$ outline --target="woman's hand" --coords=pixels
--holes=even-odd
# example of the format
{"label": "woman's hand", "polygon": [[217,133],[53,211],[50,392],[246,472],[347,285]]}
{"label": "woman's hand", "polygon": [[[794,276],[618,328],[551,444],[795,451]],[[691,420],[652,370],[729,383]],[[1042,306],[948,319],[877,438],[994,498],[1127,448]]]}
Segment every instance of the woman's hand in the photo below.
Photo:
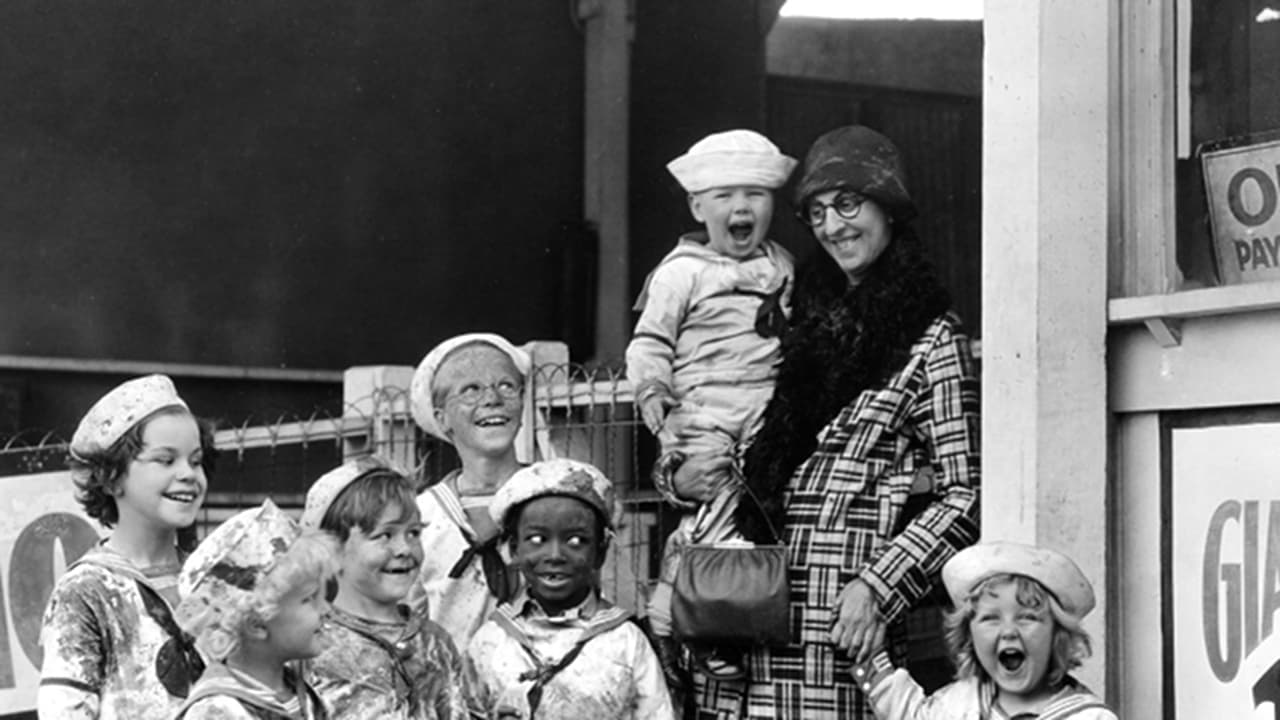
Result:
{"label": "woman's hand", "polygon": [[832,610],[832,628],[830,632],[830,641],[846,653],[856,663],[864,663],[884,644],[885,624],[879,613],[878,604],[874,590],[863,580],[856,578],[844,587],[837,596],[836,603]]}
{"label": "woman's hand", "polygon": [[706,503],[714,498],[728,478],[733,459],[728,453],[706,453],[689,456],[676,470],[672,479],[673,489],[680,498]]}

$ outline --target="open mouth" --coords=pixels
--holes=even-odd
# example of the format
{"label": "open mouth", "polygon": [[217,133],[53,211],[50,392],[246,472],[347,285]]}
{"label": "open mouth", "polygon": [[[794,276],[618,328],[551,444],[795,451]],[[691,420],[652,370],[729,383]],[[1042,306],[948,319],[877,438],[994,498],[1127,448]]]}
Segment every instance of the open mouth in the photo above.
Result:
{"label": "open mouth", "polygon": [[510,422],[507,418],[499,416],[494,416],[481,419],[476,422],[476,425],[480,427],[501,427],[506,425]]}
{"label": "open mouth", "polygon": [[399,575],[406,575],[414,572],[418,569],[416,565],[400,567],[388,567],[383,569],[382,572],[386,574]]}
{"label": "open mouth", "polygon": [[184,503],[194,503],[199,496],[194,492],[181,491],[179,492],[168,492],[161,495],[165,498],[175,502]]}
{"label": "open mouth", "polygon": [[542,573],[537,576],[541,584],[545,586],[557,587],[565,585],[569,580],[569,576],[562,573]]}
{"label": "open mouth", "polygon": [[751,238],[755,226],[754,223],[748,222],[733,222],[728,227],[729,232],[736,242],[744,242]]}
{"label": "open mouth", "polygon": [[1008,672],[1015,672],[1022,666],[1025,661],[1025,654],[1019,649],[1008,648],[1000,651],[997,655],[997,659],[1000,665]]}

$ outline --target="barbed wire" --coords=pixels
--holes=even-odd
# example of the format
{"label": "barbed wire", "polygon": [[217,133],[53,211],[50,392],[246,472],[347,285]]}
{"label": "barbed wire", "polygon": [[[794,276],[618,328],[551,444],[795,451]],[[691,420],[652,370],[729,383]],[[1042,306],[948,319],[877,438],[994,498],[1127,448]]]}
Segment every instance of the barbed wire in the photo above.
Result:
{"label": "barbed wire", "polygon": [[[300,444],[304,446],[321,441],[334,442],[368,435],[373,424],[381,420],[410,420],[412,399],[408,388],[386,386],[356,400],[345,400],[338,415],[321,408],[306,413],[282,412],[268,418],[251,415],[233,423],[220,422],[216,430],[216,445],[220,450],[234,452],[270,446]],[[620,367],[589,367],[579,364],[545,364],[537,367],[530,373],[531,397],[538,409],[549,410],[571,407],[582,411],[598,407],[614,409],[632,402],[631,386]],[[0,436],[0,454],[39,451],[65,450],[70,440],[55,431],[28,429]]]}
{"label": "barbed wire", "polygon": [[[282,412],[268,417],[250,416],[233,423],[219,422],[214,439],[219,453],[199,522],[202,536],[241,508],[257,505],[267,497],[291,512],[301,508],[307,488],[317,477],[352,457],[375,452],[405,465],[421,488],[440,479],[459,464],[452,446],[421,431],[412,418],[410,388],[384,384],[357,398],[344,400],[338,413],[320,409],[305,413]],[[526,405],[535,408],[528,426],[537,441],[537,452],[592,462],[614,481],[625,510],[614,557],[604,579],[609,594],[626,607],[639,608],[655,575],[660,540],[675,522],[649,483],[647,468],[657,447],[632,408],[633,391],[621,367],[547,363],[534,367],[527,380]],[[0,477],[65,470],[68,439],[51,432],[30,430],[0,437]]]}

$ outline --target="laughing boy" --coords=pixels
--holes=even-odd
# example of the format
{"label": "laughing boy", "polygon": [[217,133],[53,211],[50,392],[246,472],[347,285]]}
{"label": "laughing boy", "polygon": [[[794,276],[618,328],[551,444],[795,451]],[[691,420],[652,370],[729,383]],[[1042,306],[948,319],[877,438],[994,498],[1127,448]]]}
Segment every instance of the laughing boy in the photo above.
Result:
{"label": "laughing boy", "polygon": [[463,660],[446,631],[428,618],[425,607],[411,608],[403,602],[416,581],[424,552],[420,537],[422,526],[412,483],[405,474],[377,457],[363,457],[338,467],[318,479],[308,491],[301,525],[328,531],[341,542],[337,591],[326,628],[328,647],[312,662],[309,678],[334,717],[356,720],[455,720],[468,717],[469,685],[465,678]]}
{"label": "laughing boy", "polygon": [[[785,183],[796,163],[760,133],[739,129],[708,135],[667,166],[687,193],[689,210],[704,230],[687,234],[650,274],[636,308],[642,311],[626,353],[627,368],[645,424],[661,443],[660,467],[670,469],[690,455],[737,456],[754,437],[773,391],[780,354],[780,335],[786,324],[794,266],[789,252],[767,238],[774,208],[774,191]],[[676,647],[672,639],[671,596],[680,549],[690,542],[719,542],[740,537],[731,522],[741,486],[724,472],[715,496],[688,512],[668,540],[658,581],[646,610],[670,686],[679,691],[683,674],[675,669]],[[742,677],[741,662],[723,647],[720,653],[694,652],[703,671],[720,680]]]}

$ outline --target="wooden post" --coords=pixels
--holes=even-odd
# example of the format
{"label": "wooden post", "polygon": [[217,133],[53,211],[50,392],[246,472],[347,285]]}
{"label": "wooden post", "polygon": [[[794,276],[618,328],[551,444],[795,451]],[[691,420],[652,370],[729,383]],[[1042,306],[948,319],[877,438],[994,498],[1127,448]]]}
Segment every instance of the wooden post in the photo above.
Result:
{"label": "wooden post", "polygon": [[1182,279],[1177,265],[1174,239],[1177,234],[1174,178],[1176,153],[1175,99],[1173,29],[1175,14],[1173,0],[1124,3],[1119,28],[1126,49],[1120,56],[1125,87],[1114,92],[1113,103],[1121,108],[1116,130],[1118,144],[1114,159],[1144,158],[1146,162],[1114,162],[1113,173],[1119,184],[1115,206],[1120,232],[1112,249],[1111,296],[1119,297],[1158,295],[1176,291]]}
{"label": "wooden post", "polygon": [[1114,52],[1110,0],[1047,1],[987,0],[984,13],[985,67],[983,150],[983,418],[982,537],[1045,545],[1069,554],[1092,581],[1100,602],[1085,624],[1094,638],[1094,657],[1082,669],[1082,680],[1099,692],[1106,693],[1106,620],[1108,616],[1108,426],[1105,361],[1109,184],[1110,92]]}
{"label": "wooden post", "polygon": [[585,37],[584,218],[598,229],[598,247],[595,334],[595,361],[606,362],[622,358],[630,331],[628,179],[629,163],[630,65],[633,29],[631,0],[579,0],[578,9]]}

